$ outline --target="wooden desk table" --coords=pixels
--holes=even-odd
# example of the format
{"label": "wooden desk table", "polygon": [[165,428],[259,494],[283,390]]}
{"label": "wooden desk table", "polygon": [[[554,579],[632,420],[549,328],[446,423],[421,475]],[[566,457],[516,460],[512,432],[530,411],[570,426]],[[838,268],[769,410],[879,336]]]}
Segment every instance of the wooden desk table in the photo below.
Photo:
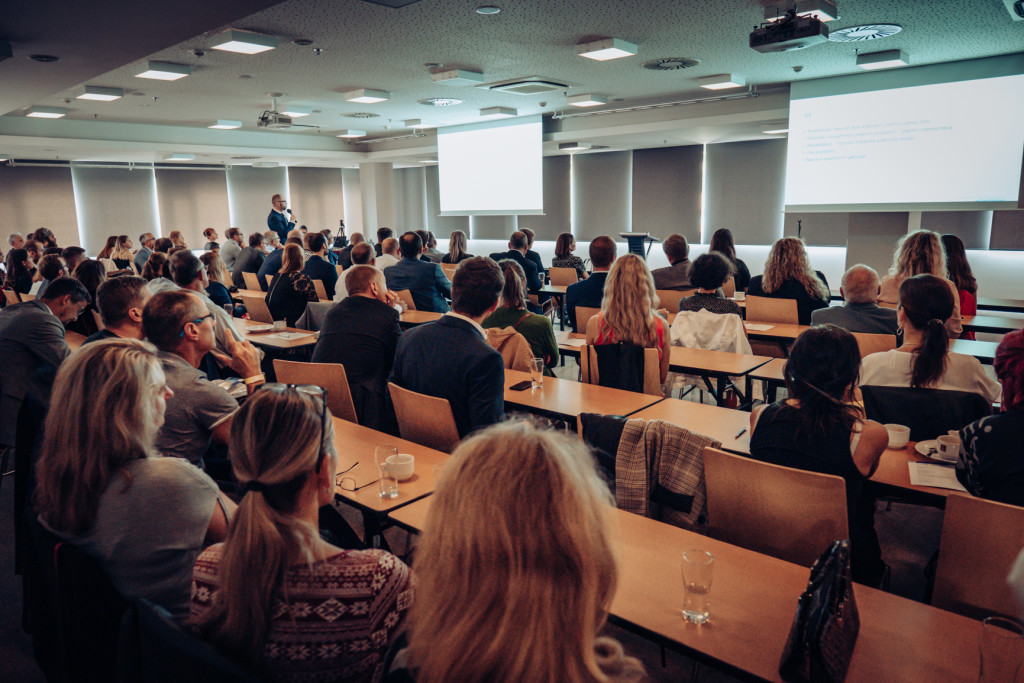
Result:
{"label": "wooden desk table", "polygon": [[950,341],[950,350],[959,353],[972,356],[979,360],[981,363],[990,365],[993,364],[996,350],[998,346],[998,342],[980,341],[961,339],[955,339]]}
{"label": "wooden desk table", "polygon": [[700,375],[720,406],[724,401],[724,389],[731,384],[740,394],[740,404],[749,404],[750,390],[750,381],[746,382],[746,390],[742,391],[732,383],[731,377],[743,377],[773,359],[766,356],[751,355],[712,350],[671,346],[670,351],[670,371]]}
{"label": "wooden desk table", "polygon": [[783,373],[786,359],[776,358],[750,372],[746,377],[748,395],[750,395],[752,390],[752,384],[754,380],[761,380],[764,384],[764,399],[766,403],[771,403],[775,401],[776,389],[785,386],[785,379]]}
{"label": "wooden desk table", "polygon": [[236,297],[249,296],[264,298],[268,293],[261,290],[239,289],[232,295]]}
{"label": "wooden desk table", "polygon": [[[616,623],[743,679],[779,681],[778,666],[801,592],[807,584],[809,569],[616,509],[616,543],[619,559],[618,587],[610,611]],[[855,583],[854,590],[860,615],[860,630],[846,681],[878,683],[882,681],[964,681],[977,679],[980,622]],[[680,573],[681,551],[695,548],[710,551],[715,559],[709,623],[700,626],[688,623],[681,616],[683,591]],[[426,498],[393,512],[389,517],[406,528],[422,530],[433,498]]]}
{"label": "wooden desk table", "polygon": [[1004,299],[1000,298],[982,297],[977,298],[977,308],[985,310],[991,310],[1007,312],[1024,312],[1024,300]]}
{"label": "wooden desk table", "polygon": [[565,296],[568,285],[560,285],[546,284],[539,290],[539,294],[548,295],[556,299],[559,309],[559,329],[565,331],[565,320],[566,316],[565,301]]}
{"label": "wooden desk table", "polygon": [[529,412],[573,419],[584,412],[608,415],[629,415],[660,401],[661,397],[550,377],[544,377],[543,388],[512,391],[510,386],[530,379],[529,373],[505,369],[505,384],[504,399],[507,406],[513,406]]}
{"label": "wooden desk table", "polygon": [[255,345],[270,348],[285,350],[299,349],[315,345],[318,339],[314,332],[293,328],[286,328],[282,331],[301,334],[304,336],[293,339],[281,339],[274,336],[277,332],[251,333],[247,330],[250,326],[265,325],[256,321],[235,318],[236,327],[244,339]]}
{"label": "wooden desk table", "polygon": [[1017,318],[989,315],[977,315],[973,316],[962,316],[962,326],[964,330],[1004,334],[1018,330],[1024,329],[1024,318]]}
{"label": "wooden desk table", "polygon": [[421,324],[435,321],[441,318],[443,314],[441,313],[429,311],[408,310],[400,314],[400,324],[405,327],[415,326]]}
{"label": "wooden desk table", "polygon": [[[650,420],[663,420],[721,442],[723,449],[745,455],[749,454],[750,440],[749,422],[750,413],[743,411],[708,405],[672,398],[667,399],[634,413],[629,417]],[[742,430],[746,430],[738,439],[737,436]]]}
{"label": "wooden desk table", "polygon": [[940,463],[919,454],[915,449],[916,442],[911,441],[904,449],[887,449],[881,456],[878,467],[870,480],[882,488],[881,494],[893,494],[907,498],[911,502],[944,508],[946,499],[952,490],[943,488],[911,485],[910,480],[908,463],[917,462],[936,464]]}

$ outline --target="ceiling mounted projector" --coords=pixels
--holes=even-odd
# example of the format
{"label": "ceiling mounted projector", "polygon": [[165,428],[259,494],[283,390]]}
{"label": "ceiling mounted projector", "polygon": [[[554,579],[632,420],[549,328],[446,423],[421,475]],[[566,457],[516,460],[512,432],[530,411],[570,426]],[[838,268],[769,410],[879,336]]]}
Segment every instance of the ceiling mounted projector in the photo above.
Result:
{"label": "ceiling mounted projector", "polygon": [[797,16],[792,9],[781,22],[771,23],[753,31],[749,36],[749,43],[750,47],[760,52],[782,52],[802,49],[828,41],[829,31],[827,25],[821,21],[811,16],[803,17]]}
{"label": "ceiling mounted projector", "polygon": [[273,129],[277,130],[290,128],[294,126],[292,118],[273,111],[266,111],[257,119],[257,126],[263,128]]}

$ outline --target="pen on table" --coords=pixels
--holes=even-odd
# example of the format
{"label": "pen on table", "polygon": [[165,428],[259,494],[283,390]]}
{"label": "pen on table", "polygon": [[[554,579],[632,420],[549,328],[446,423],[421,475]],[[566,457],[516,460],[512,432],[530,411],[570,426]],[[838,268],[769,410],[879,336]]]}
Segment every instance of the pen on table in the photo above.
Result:
{"label": "pen on table", "polygon": [[747,428],[745,428],[738,432],[734,438],[735,439],[737,439],[741,437],[747,430]]}

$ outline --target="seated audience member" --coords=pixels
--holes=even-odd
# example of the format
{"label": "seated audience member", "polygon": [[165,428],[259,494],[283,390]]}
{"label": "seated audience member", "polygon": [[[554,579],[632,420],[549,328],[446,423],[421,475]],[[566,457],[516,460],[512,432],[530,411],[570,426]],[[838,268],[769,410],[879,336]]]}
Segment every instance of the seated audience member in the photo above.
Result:
{"label": "seated audience member", "polygon": [[960,431],[961,449],[956,469],[957,478],[975,496],[1013,505],[1024,506],[1024,451],[1021,447],[1021,436],[1024,432],[1024,331],[1018,330],[1005,335],[996,350],[994,369],[1002,387],[1001,399],[1002,411],[972,423]]}
{"label": "seated audience member", "polygon": [[467,252],[467,241],[465,231],[457,230],[452,232],[449,238],[449,252],[441,257],[441,263],[448,264],[456,264],[474,256]]}
{"label": "seated audience member", "polygon": [[96,302],[99,287],[107,280],[106,268],[100,261],[91,259],[80,263],[75,272],[75,279],[82,283],[89,295],[91,301],[77,318],[65,324],[65,328],[88,337],[96,333],[99,329],[95,314],[98,310]]}
{"label": "seated audience member", "polygon": [[143,339],[142,322],[143,312],[145,304],[151,296],[142,277],[122,276],[104,281],[97,290],[94,302],[101,316],[103,328],[89,337],[83,344],[117,338]]}
{"label": "seated audience member", "polygon": [[241,250],[236,257],[232,273],[232,282],[237,289],[247,289],[243,273],[258,273],[267,258],[263,248],[264,242],[264,233],[254,232],[248,238],[248,246]]}
{"label": "seated audience member", "polygon": [[65,263],[61,257],[54,254],[42,256],[38,264],[37,271],[39,278],[34,285],[35,290],[34,294],[38,296],[44,292],[47,285],[52,281],[60,277],[64,277],[68,276],[68,270]]}
{"label": "seated audience member", "polygon": [[[183,458],[202,468],[211,440],[225,444],[229,441],[231,419],[238,407],[237,401],[224,389],[208,380],[206,374],[198,369],[205,356],[216,347],[211,314],[202,301],[192,293],[180,290],[163,292],[154,296],[146,303],[143,313],[143,330],[146,339],[156,346],[166,379],[166,385],[173,393],[167,400],[165,420],[156,437],[157,449],[162,455]],[[250,394],[265,380],[256,350],[248,341],[232,342],[231,356],[221,359],[244,380]]]}
{"label": "seated audience member", "polygon": [[350,257],[351,249],[358,244],[364,242],[365,240],[362,233],[356,232],[350,236],[349,244],[338,253],[338,263],[343,266],[343,269],[346,269],[352,265]]}
{"label": "seated audience member", "polygon": [[[404,616],[413,598],[410,569],[384,550],[344,550],[323,540],[318,533],[318,509],[332,503],[338,467],[331,416],[321,398],[287,385],[270,385],[247,400],[233,424],[230,457],[244,492],[224,543],[207,548],[194,564],[191,623],[203,637],[267,681],[370,681],[379,679],[385,651],[404,626]],[[295,608],[304,608],[300,619]]]}
{"label": "seated audience member", "polygon": [[338,276],[335,266],[330,264],[327,259],[327,243],[323,235],[319,233],[308,233],[306,237],[306,246],[312,254],[303,267],[303,272],[312,280],[319,280],[323,283],[328,301],[333,299]]}
{"label": "seated audience member", "polygon": [[173,247],[177,246],[168,238],[160,237],[154,241],[154,245],[153,252],[160,253],[168,254]]}
{"label": "seated audience member", "polygon": [[751,277],[749,270],[745,263],[737,257],[732,232],[725,227],[714,231],[709,247],[709,251],[715,251],[724,255],[732,263],[735,291],[747,291]]}
{"label": "seated audience member", "polygon": [[859,346],[851,333],[832,325],[816,326],[801,334],[793,345],[784,370],[788,399],[755,408],[751,415],[751,457],[768,463],[842,477],[845,481],[849,528],[852,547],[852,580],[874,586],[878,585],[884,571],[880,547],[874,529],[874,497],[864,492],[865,481],[873,474],[888,443],[888,434],[884,427],[876,422],[864,419],[862,411],[851,404],[860,366]]}
{"label": "seated audience member", "polygon": [[811,268],[802,239],[789,237],[777,240],[773,245],[764,268],[764,274],[752,278],[747,289],[747,295],[797,300],[798,320],[800,325],[810,325],[812,310],[829,307],[830,293],[827,281],[822,273]]}
{"label": "seated audience member", "polygon": [[235,261],[243,248],[243,237],[242,232],[239,228],[233,227],[227,230],[225,234],[226,239],[220,250],[220,255],[227,269],[232,272]]}
{"label": "seated audience member", "polygon": [[41,243],[44,249],[59,247],[55,236],[53,232],[47,228],[41,227],[35,230],[30,237],[32,239]]}
{"label": "seated audience member", "polygon": [[520,265],[510,259],[504,259],[497,263],[502,271],[504,282],[499,307],[481,323],[483,328],[512,328],[523,336],[530,345],[534,357],[544,359],[547,374],[553,376],[552,368],[556,366],[559,359],[558,344],[555,337],[551,319],[546,316],[532,313],[527,309],[525,276]]}
{"label": "seated audience member", "polygon": [[891,305],[899,304],[899,292],[903,281],[910,277],[922,274],[929,274],[944,280],[952,293],[954,300],[954,308],[948,319],[944,319],[944,324],[950,338],[958,338],[962,332],[962,327],[959,295],[957,285],[947,279],[947,268],[945,251],[939,234],[928,230],[919,230],[902,237],[897,246],[889,273],[881,281],[878,302]]}
{"label": "seated audience member", "polygon": [[[216,345],[221,357],[232,354],[232,342],[241,342],[243,338],[234,326],[232,318],[222,307],[211,300],[205,291],[209,284],[202,262],[190,250],[180,250],[171,255],[168,265],[174,284],[182,289],[192,291],[206,307],[208,311],[213,317],[213,323]],[[148,286],[150,292],[154,294],[171,289],[158,281],[152,281]],[[215,369],[210,364],[209,369]]]}
{"label": "seated audience member", "polygon": [[[348,296],[330,309],[326,317],[311,360],[316,363],[338,363],[344,366],[360,424],[378,430],[391,426],[386,413],[387,382],[393,366],[397,344],[402,334],[398,311],[392,306],[393,297],[387,290],[383,273],[369,265],[354,265],[346,271],[343,279]],[[364,242],[360,247],[372,255],[372,247]]]}
{"label": "seated audience member", "polygon": [[[352,267],[359,265],[363,265],[376,266],[376,259],[373,258],[373,249],[368,243],[364,242],[352,249],[350,256]],[[349,294],[345,278],[341,277],[337,279],[335,292],[332,301],[339,302],[346,298]]]}
{"label": "seated audience member", "polygon": [[172,243],[173,247],[179,247],[185,249],[189,248],[185,240],[181,231],[177,230],[172,230],[168,236]]}
{"label": "seated audience member", "polygon": [[111,259],[111,257],[116,246],[117,240],[117,235],[111,235],[106,238],[105,246],[98,252],[96,260],[103,262],[110,262],[105,264],[109,270],[116,270],[116,266]]}
{"label": "seated audience member", "polygon": [[270,236],[271,230],[264,234],[265,240],[265,246],[270,249],[265,258],[257,273],[259,282],[263,291],[267,291],[268,287],[267,283],[279,272],[282,266],[284,251],[284,246],[279,237],[275,232],[272,239]]}
{"label": "seated audience member", "polygon": [[38,480],[34,504],[41,523],[99,561],[116,589],[128,599],[146,598],[166,608],[179,623],[188,615],[192,567],[204,544],[224,539],[234,505],[220,494],[215,483],[206,474],[180,459],[161,457],[153,441],[164,417],[165,403],[172,397],[153,346],[137,340],[123,339],[88,345],[68,359],[57,375],[52,399],[62,408],[48,413],[42,452],[37,467]]}
{"label": "seated audience member", "polygon": [[536,264],[526,257],[528,240],[524,232],[517,231],[512,234],[508,244],[510,251],[491,254],[490,258],[496,262],[505,259],[511,259],[520,265],[525,273],[527,290],[531,293],[537,293],[543,285],[540,278]]}
{"label": "seated audience member", "polygon": [[61,257],[65,262],[69,274],[73,275],[78,264],[84,261],[88,258],[84,249],[77,246],[65,247],[61,252]]}
{"label": "seated audience member", "polygon": [[234,307],[228,287],[224,281],[227,274],[227,270],[219,254],[213,251],[208,251],[200,257],[200,261],[204,268],[207,277],[208,283],[204,291],[214,303],[223,308],[226,304]]}
{"label": "seated audience member", "polygon": [[328,227],[320,231],[320,233],[323,237],[327,246],[326,253],[326,260],[333,266],[338,266],[338,258],[332,249],[333,241],[332,232]]}
{"label": "seated audience member", "polygon": [[424,253],[431,262],[436,263],[441,263],[444,253],[436,249],[437,243],[436,238],[432,231],[425,231],[427,234],[426,248]]}
{"label": "seated audience member", "polygon": [[379,269],[383,270],[399,262],[399,241],[393,237],[387,237],[381,245],[381,254],[375,258],[375,264]]}
{"label": "seated audience member", "polygon": [[[43,248],[41,244],[30,238],[25,241],[23,248],[27,251],[29,256],[34,264],[37,264],[42,257],[43,253]],[[34,265],[33,267],[33,275],[34,273]]]}
{"label": "seated audience member", "polygon": [[657,302],[653,278],[644,260],[634,254],[627,254],[615,261],[608,275],[600,311],[587,325],[587,344],[599,345],[623,343],[658,350],[660,365],[660,380],[663,384],[666,379],[670,362],[671,337],[668,323],[656,310]]}
{"label": "seated audience member", "polygon": [[[977,298],[978,286],[967,259],[965,246],[960,238],[951,234],[944,234],[941,238],[946,255],[947,267],[947,279],[955,285],[958,291],[958,300],[961,316],[973,316],[977,314]],[[960,336],[966,339],[975,340],[975,335],[973,331],[963,331]]]}
{"label": "seated audience member", "polygon": [[663,244],[663,250],[671,266],[656,269],[652,271],[656,290],[676,290],[691,289],[690,275],[691,263],[688,257],[689,247],[684,236],[677,234],[671,234]]}
{"label": "seated audience member", "polygon": [[527,259],[533,262],[537,266],[538,275],[543,283],[545,280],[545,269],[540,256],[537,252],[533,250],[534,241],[536,236],[534,231],[529,228],[522,228],[521,231],[527,236],[527,251],[525,255]]}
{"label": "seated audience member", "polygon": [[403,260],[384,271],[386,277],[388,289],[394,291],[409,290],[417,310],[445,313],[450,310],[445,299],[452,296],[451,283],[445,275],[440,265],[421,261],[420,256],[423,246],[422,239],[415,231],[407,231],[401,236],[399,244]]}
{"label": "seated audience member", "polygon": [[303,264],[312,256],[312,252],[306,247],[306,238],[307,232],[303,229],[305,226],[289,231],[285,244],[293,243],[299,246],[302,251]]}
{"label": "seated audience member", "polygon": [[454,309],[435,322],[418,326],[404,333],[398,344],[390,381],[412,391],[446,399],[450,404],[460,438],[482,427],[501,421],[504,417],[504,368],[502,356],[486,342],[486,334],[480,323],[495,311],[504,284],[500,269],[492,260],[484,257],[474,257],[463,262],[456,271],[452,288]]}
{"label": "seated audience member", "polygon": [[18,233],[11,233],[8,237],[8,242],[10,249],[19,249],[24,247],[25,240],[22,234]]}
{"label": "seated audience member", "polygon": [[898,326],[903,332],[903,345],[897,349],[868,355],[863,359],[861,371],[861,385],[903,386],[972,392],[980,394],[990,403],[998,399],[1000,394],[1000,386],[987,376],[980,362],[974,357],[949,351],[949,340],[942,321],[948,320],[954,307],[955,294],[949,289],[948,281],[932,275],[918,275],[904,279],[898,293],[900,305],[897,311]]}
{"label": "seated audience member", "polygon": [[294,327],[298,319],[305,311],[307,304],[318,300],[312,280],[303,271],[302,249],[297,245],[286,243],[281,271],[274,276],[265,299],[271,314],[275,320],[285,320],[288,327]]}
{"label": "seated audience member", "polygon": [[427,254],[429,247],[429,234],[428,230],[418,229],[413,231],[420,237],[422,244],[419,260],[427,262],[433,262]]}
{"label": "seated audience member", "polygon": [[131,250],[133,246],[129,236],[125,235],[121,235],[116,238],[114,248],[111,253],[110,258],[114,263],[117,270],[129,270],[134,271],[133,262],[134,255]]}
{"label": "seated audience member", "polygon": [[144,265],[141,275],[148,283],[152,283],[158,280],[166,280],[172,284],[167,255],[161,252],[153,252]]}
{"label": "seated audience member", "polygon": [[602,304],[604,287],[608,272],[616,258],[616,243],[609,237],[601,236],[594,239],[589,246],[589,255],[593,270],[592,274],[586,280],[572,284],[567,288],[565,297],[567,312],[573,332],[585,332],[585,330],[577,330],[575,310],[577,306],[600,308]]}
{"label": "seated audience member", "polygon": [[584,262],[581,258],[572,254],[576,247],[575,237],[570,232],[564,232],[559,235],[556,241],[555,250],[555,256],[552,260],[551,268],[572,268],[576,271],[578,280],[587,279],[587,274]]}
{"label": "seated audience member", "polygon": [[732,266],[726,257],[718,252],[712,251],[697,258],[690,269],[689,278],[691,285],[698,290],[692,295],[681,299],[678,304],[679,312],[707,310],[717,314],[735,314],[742,317],[741,307],[734,301],[724,298],[720,292],[720,288],[732,273]]}
{"label": "seated audience member", "polygon": [[390,227],[380,227],[377,231],[377,242],[374,246],[376,257],[380,257],[384,253],[383,248],[384,241],[389,238],[393,238],[394,232]]}
{"label": "seated audience member", "polygon": [[[410,611],[406,648],[393,657],[385,681],[636,681],[646,679],[640,662],[625,655],[619,642],[599,635],[616,589],[618,571],[611,520],[614,502],[582,441],[517,421],[489,428],[461,444],[447,462],[432,499],[429,521],[416,549],[416,596]],[[544,500],[544,505],[524,505],[525,500]]]}
{"label": "seated audience member", "polygon": [[855,333],[882,334],[896,334],[897,326],[897,316],[895,310],[878,306],[876,300],[880,290],[878,274],[874,269],[862,264],[858,264],[851,267],[844,273],[840,290],[845,302],[843,307],[832,306],[815,310],[811,313],[811,325],[833,324]]}
{"label": "seated audience member", "polygon": [[36,265],[29,255],[27,250],[20,248],[13,248],[7,252],[5,266],[4,289],[15,292],[20,295],[29,294],[33,284],[33,273]]}
{"label": "seated audience member", "polygon": [[215,229],[211,228],[207,228],[203,230],[203,235],[207,241],[204,246],[204,251],[219,251],[220,247],[219,243],[217,241],[219,237]]}
{"label": "seated audience member", "polygon": [[279,235],[274,230],[268,230],[263,233],[264,237],[263,247],[266,255],[275,250],[283,247],[283,243]]}
{"label": "seated audience member", "polygon": [[139,236],[140,247],[134,256],[133,263],[137,271],[141,274],[146,262],[155,249],[155,239],[151,233],[147,232]]}

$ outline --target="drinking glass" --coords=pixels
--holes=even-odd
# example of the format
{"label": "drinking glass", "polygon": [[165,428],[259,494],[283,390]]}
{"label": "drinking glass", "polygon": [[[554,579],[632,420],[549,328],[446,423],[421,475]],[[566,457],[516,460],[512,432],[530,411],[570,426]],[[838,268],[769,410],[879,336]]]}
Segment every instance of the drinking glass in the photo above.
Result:
{"label": "drinking glass", "polygon": [[543,387],[544,369],[545,367],[543,358],[532,358],[530,361],[530,372],[532,385],[531,389],[539,389]]}
{"label": "drinking glass", "polygon": [[980,646],[980,658],[979,683],[1011,682],[1016,681],[1024,656],[1024,626],[1016,620],[994,616],[983,619]]}
{"label": "drinking glass", "polygon": [[713,557],[711,553],[706,551],[693,549],[684,551],[682,555],[682,572],[685,590],[683,615],[690,623],[702,624],[708,621],[710,614],[710,594],[713,572]]}
{"label": "drinking glass", "polygon": [[392,499],[398,496],[399,490],[397,475],[397,468],[387,462],[387,458],[398,454],[397,446],[388,444],[376,447],[375,452],[375,461],[380,472],[380,498]]}

